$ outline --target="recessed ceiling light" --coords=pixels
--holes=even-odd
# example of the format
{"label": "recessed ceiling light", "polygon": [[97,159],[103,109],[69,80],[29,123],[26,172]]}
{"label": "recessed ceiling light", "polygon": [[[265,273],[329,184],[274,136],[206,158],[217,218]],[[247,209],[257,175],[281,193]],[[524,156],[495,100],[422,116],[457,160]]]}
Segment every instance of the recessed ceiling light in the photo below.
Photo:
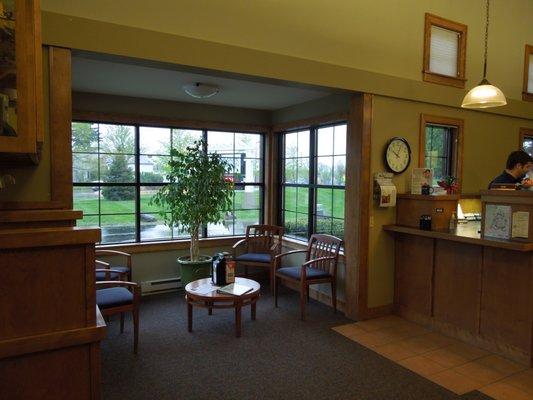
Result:
{"label": "recessed ceiling light", "polygon": [[215,95],[219,92],[220,88],[216,85],[209,84],[197,82],[189,84],[183,86],[184,91],[189,95],[196,98],[207,98],[211,97]]}

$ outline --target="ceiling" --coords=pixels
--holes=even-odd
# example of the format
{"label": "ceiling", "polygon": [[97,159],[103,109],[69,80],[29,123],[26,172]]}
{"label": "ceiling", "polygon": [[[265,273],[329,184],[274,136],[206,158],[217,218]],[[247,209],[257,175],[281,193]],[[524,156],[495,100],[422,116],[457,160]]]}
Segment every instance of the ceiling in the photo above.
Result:
{"label": "ceiling", "polygon": [[[231,78],[212,73],[208,74],[188,71],[176,70],[176,66],[168,67],[164,65],[141,65],[137,62],[103,59],[96,57],[92,58],[84,55],[73,55],[72,60],[72,87],[74,91],[107,94],[195,103],[265,110],[274,110],[316,99],[326,96],[335,92],[326,88],[293,87],[287,84],[267,82],[261,82],[248,79],[239,79]],[[220,86],[220,92],[211,98],[203,99],[196,99],[186,94],[182,89],[183,85],[196,82],[214,84]]]}

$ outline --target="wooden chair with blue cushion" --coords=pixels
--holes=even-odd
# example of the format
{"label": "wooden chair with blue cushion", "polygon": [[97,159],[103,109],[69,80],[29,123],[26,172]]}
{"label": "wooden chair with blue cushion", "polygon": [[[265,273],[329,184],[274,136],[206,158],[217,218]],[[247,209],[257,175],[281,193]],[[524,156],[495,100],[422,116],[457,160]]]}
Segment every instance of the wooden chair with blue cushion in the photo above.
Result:
{"label": "wooden chair with blue cushion", "polygon": [[[136,355],[138,348],[139,314],[140,294],[140,289],[139,285],[133,282],[111,280],[113,281],[102,281],[96,282],[96,302],[103,316],[107,316],[119,313],[121,314],[121,327],[120,332],[123,333],[124,329],[124,313],[132,311],[134,331],[134,352]],[[109,269],[100,270],[108,275],[116,271]]]}
{"label": "wooden chair with blue cushion", "polygon": [[[278,285],[279,281],[288,281],[299,287],[300,297],[301,319],[305,321],[306,305],[309,300],[309,286],[313,284],[330,283],[331,287],[331,296],[334,312],[336,312],[336,282],[339,253],[342,244],[342,240],[334,236],[323,234],[315,234],[311,236],[306,250],[295,250],[280,254],[275,257],[275,277],[274,288],[275,306],[278,307]],[[305,253],[305,260],[302,264],[297,266],[284,264],[283,258],[298,253]]]}
{"label": "wooden chair with blue cushion", "polygon": [[[257,225],[248,225],[246,231],[246,237],[233,245],[234,259],[238,265],[243,265],[245,270],[245,277],[248,273],[248,267],[266,267],[269,269],[271,286],[273,292],[274,280],[274,257],[281,252],[281,243],[284,230],[282,226],[259,224]],[[239,248],[242,248],[242,252],[237,254]]]}
{"label": "wooden chair with blue cushion", "polygon": [[[119,263],[115,263],[114,260],[108,264],[110,269],[116,270],[126,274],[127,278],[126,281],[132,281],[132,259],[131,254],[119,251],[113,250],[95,250],[95,256],[97,257],[101,256],[110,257],[114,257],[118,256],[122,259]],[[99,280],[97,274],[97,281]]]}

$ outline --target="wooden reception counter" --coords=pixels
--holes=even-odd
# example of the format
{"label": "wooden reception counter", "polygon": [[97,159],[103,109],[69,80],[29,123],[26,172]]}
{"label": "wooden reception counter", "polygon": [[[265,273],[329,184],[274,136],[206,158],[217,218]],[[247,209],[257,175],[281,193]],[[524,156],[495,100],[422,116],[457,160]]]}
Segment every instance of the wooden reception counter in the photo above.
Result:
{"label": "wooden reception counter", "polygon": [[[481,236],[480,223],[471,221],[455,230],[424,231],[416,228],[397,225],[384,226],[385,230],[395,234],[395,293],[394,300],[395,312],[406,318],[529,365],[533,367],[533,243],[525,239],[495,239]],[[522,211],[533,205],[533,193],[492,193],[482,193],[482,198],[489,195],[486,204],[512,205],[512,212],[515,213],[515,203],[508,201],[520,199],[516,209]]]}

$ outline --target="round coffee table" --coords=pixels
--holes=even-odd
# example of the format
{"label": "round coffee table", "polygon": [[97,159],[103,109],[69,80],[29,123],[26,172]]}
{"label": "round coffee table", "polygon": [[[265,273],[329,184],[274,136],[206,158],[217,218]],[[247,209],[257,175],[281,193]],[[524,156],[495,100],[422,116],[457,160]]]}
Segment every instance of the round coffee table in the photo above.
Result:
{"label": "round coffee table", "polygon": [[188,331],[192,333],[192,326],[193,306],[200,307],[208,309],[208,314],[212,316],[212,309],[235,308],[235,319],[236,337],[241,337],[241,310],[243,306],[251,305],[251,319],[256,320],[256,302],[260,295],[260,283],[246,278],[235,277],[235,283],[241,285],[251,287],[252,290],[240,296],[219,293],[216,291],[218,287],[214,286],[212,291],[206,292],[205,291],[211,283],[211,278],[205,278],[188,283],[185,288],[188,311]]}

